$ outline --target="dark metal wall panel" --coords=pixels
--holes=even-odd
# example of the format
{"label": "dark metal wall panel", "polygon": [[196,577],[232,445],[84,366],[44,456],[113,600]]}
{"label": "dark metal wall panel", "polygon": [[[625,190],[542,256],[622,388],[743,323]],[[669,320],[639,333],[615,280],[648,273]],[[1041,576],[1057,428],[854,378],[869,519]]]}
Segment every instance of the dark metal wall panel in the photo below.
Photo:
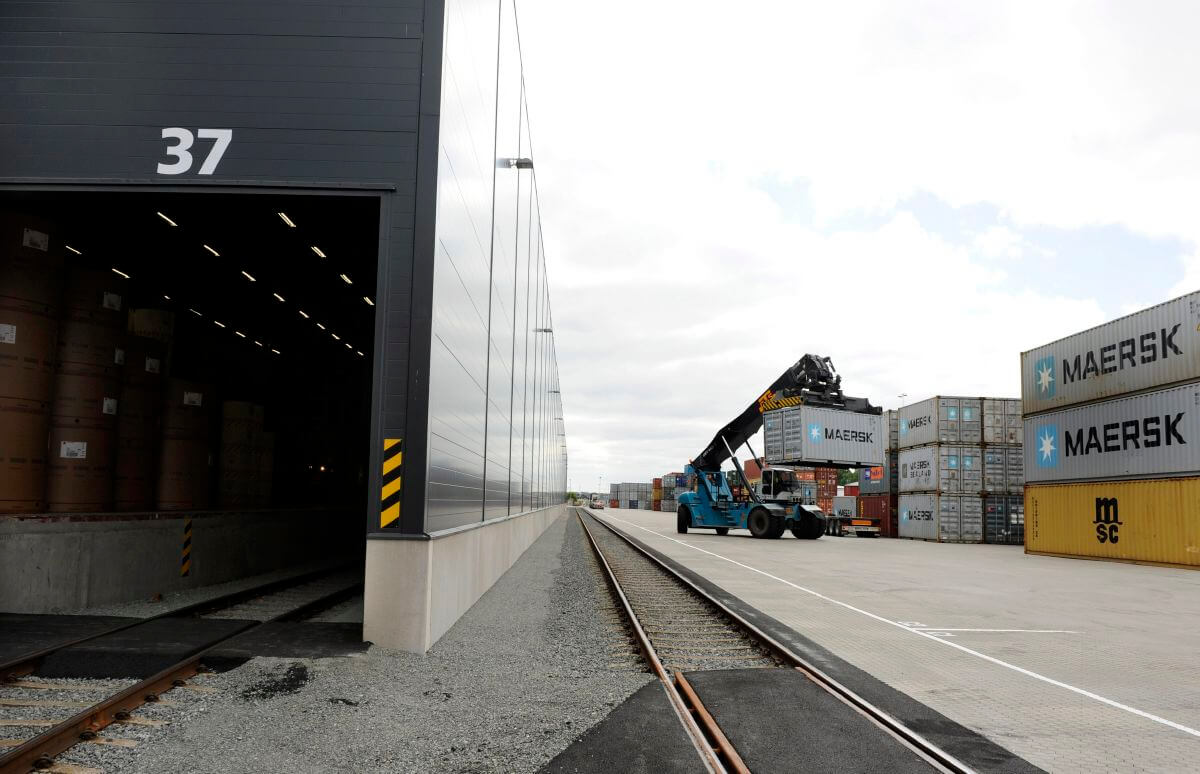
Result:
{"label": "dark metal wall panel", "polygon": [[[141,184],[171,186],[285,186],[383,189],[378,279],[374,409],[377,419],[372,429],[374,484],[367,526],[379,531],[378,493],[381,439],[404,438],[406,453],[422,460],[426,427],[423,418],[410,428],[409,402],[427,391],[427,370],[410,370],[414,336],[429,335],[429,303],[414,305],[415,255],[419,139],[425,91],[433,95],[433,131],[425,132],[435,145],[439,70],[427,68],[426,54],[440,61],[442,0],[355,0],[354,4],[309,0],[8,0],[0,5],[0,182],[27,184]],[[190,136],[191,165],[175,175],[158,168],[175,160],[167,150],[182,141],[162,136],[172,127]],[[215,143],[200,137],[200,129],[229,130],[230,143],[213,170],[200,173]],[[392,528],[407,533],[424,533],[421,498]],[[426,51],[423,26],[428,6],[433,12],[434,51]],[[426,345],[417,345],[418,364],[427,363]],[[423,474],[414,483],[423,499]]]}

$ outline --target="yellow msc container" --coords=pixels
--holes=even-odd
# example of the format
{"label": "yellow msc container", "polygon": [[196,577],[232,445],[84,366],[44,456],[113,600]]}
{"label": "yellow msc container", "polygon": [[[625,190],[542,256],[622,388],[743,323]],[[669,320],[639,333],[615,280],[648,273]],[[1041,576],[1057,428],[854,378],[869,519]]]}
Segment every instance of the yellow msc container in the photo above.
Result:
{"label": "yellow msc container", "polygon": [[1027,485],[1025,492],[1025,544],[1027,553],[1106,559],[1200,568],[1200,477],[1167,479],[1108,481],[1073,484]]}

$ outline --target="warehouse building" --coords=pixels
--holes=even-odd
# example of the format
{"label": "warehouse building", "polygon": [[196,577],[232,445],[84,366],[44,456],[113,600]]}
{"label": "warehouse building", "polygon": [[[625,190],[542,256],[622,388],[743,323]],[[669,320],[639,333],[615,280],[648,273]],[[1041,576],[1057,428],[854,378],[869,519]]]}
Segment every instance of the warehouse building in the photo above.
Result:
{"label": "warehouse building", "polygon": [[567,457],[544,245],[514,0],[392,0],[347,6],[283,0],[268,3],[99,1],[81,6],[0,5],[0,83],[6,96],[0,135],[0,543],[0,598],[9,610],[65,609],[223,580],[339,553],[366,556],[365,639],[420,652],[439,638],[564,508]]}

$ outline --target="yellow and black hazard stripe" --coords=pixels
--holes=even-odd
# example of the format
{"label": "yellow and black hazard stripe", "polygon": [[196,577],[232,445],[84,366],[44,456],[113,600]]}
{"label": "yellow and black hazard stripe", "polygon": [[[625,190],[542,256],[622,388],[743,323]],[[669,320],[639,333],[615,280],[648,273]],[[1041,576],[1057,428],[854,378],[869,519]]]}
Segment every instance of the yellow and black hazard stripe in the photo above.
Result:
{"label": "yellow and black hazard stripe", "polygon": [[402,464],[403,458],[402,439],[385,439],[383,446],[382,481],[380,527],[384,528],[389,526],[399,519],[402,482]]}
{"label": "yellow and black hazard stripe", "polygon": [[181,570],[181,577],[188,577],[190,574],[191,558],[192,540],[192,518],[187,518],[184,523],[184,528],[180,572]]}

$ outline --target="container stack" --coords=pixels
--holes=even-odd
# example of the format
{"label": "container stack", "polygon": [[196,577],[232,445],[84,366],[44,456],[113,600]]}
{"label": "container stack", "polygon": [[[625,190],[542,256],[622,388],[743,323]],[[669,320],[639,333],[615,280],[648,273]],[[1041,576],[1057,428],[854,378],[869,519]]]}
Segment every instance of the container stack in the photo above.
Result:
{"label": "container stack", "polygon": [[1012,498],[1022,490],[1021,431],[1016,429],[1015,400],[958,396],[937,396],[899,409],[896,466],[898,470],[898,536],[947,542],[979,543],[984,542],[1020,543],[1023,536],[1023,517]]}
{"label": "container stack", "polygon": [[55,512],[103,511],[112,510],[118,406],[125,355],[122,280],[112,273],[75,267],[68,271],[60,321],[49,436],[46,487],[47,508]]}
{"label": "container stack", "polygon": [[610,485],[610,503],[614,500],[617,504],[610,507],[649,510],[651,506],[653,489],[652,483],[615,483]]}
{"label": "container stack", "polygon": [[663,495],[663,478],[654,478],[652,481],[652,490],[651,509],[657,511],[661,510]]}
{"label": "container stack", "polygon": [[889,429],[885,462],[883,466],[859,469],[859,479],[858,514],[866,518],[879,519],[881,537],[898,537],[898,520],[899,474],[897,458],[898,454],[898,432],[899,412],[891,409],[885,413]]}
{"label": "container stack", "polygon": [[0,214],[0,512],[44,512],[47,448],[64,256],[63,243],[53,224],[32,217]]}
{"label": "container stack", "polygon": [[1022,354],[1022,402],[1025,439],[1026,552],[1155,563],[1191,567],[1200,567],[1200,393],[1200,291],[1132,314]]}
{"label": "container stack", "polygon": [[1024,485],[1023,432],[1020,400],[984,398],[983,403],[983,478],[985,494],[983,504],[984,542],[991,543],[1020,545],[1024,543],[1025,524],[1024,519],[1023,489]]}
{"label": "container stack", "polygon": [[686,477],[681,473],[672,472],[665,474],[662,478],[662,500],[658,510],[670,513],[676,513],[678,506],[678,495],[686,490]]}
{"label": "container stack", "polygon": [[833,512],[833,499],[837,496],[838,472],[837,468],[819,467],[813,467],[813,471],[815,484],[816,504],[821,511],[827,513]]}

